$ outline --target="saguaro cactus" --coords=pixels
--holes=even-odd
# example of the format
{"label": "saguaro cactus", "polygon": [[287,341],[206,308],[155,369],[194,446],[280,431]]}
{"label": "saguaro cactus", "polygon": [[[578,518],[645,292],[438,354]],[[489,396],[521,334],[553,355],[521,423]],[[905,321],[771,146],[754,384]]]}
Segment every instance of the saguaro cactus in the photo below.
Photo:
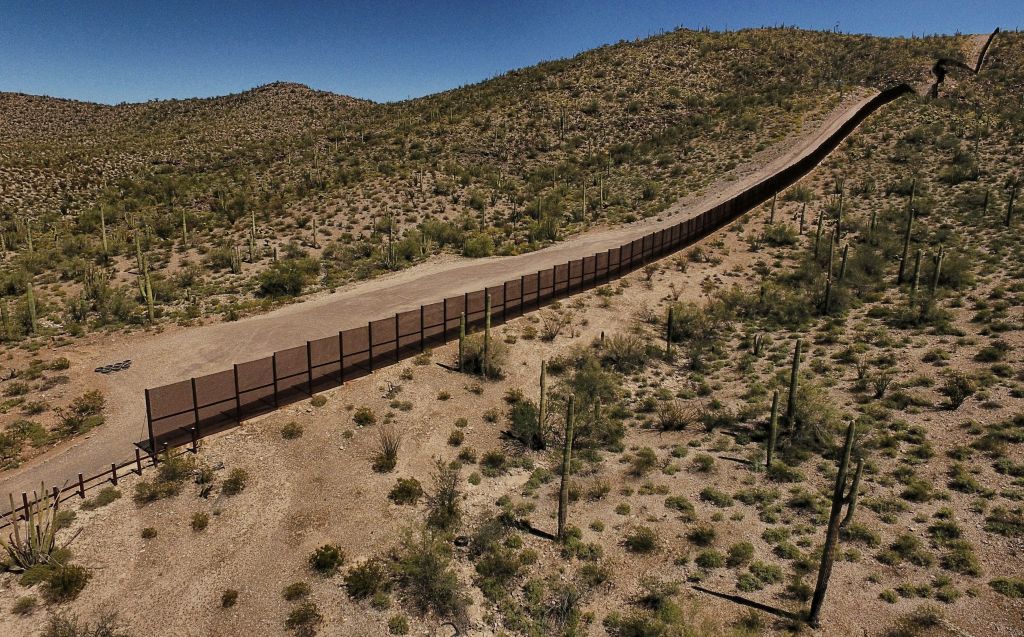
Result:
{"label": "saguaro cactus", "polygon": [[809,624],[813,627],[818,627],[821,608],[824,600],[834,561],[836,546],[838,542],[840,516],[846,499],[844,495],[849,465],[855,434],[855,423],[851,422],[847,430],[845,443],[834,488],[828,526],[816,585],[812,599],[808,620]]}
{"label": "saguaro cactus", "polygon": [[779,393],[776,389],[773,393],[766,452],[766,468],[770,468],[774,460],[774,453],[777,440],[778,424]]}
{"label": "saguaro cactus", "polygon": [[6,340],[14,340],[14,332],[7,301],[5,299],[0,306],[0,320],[2,320],[3,333]]}
{"label": "saguaro cactus", "polygon": [[839,193],[839,203],[836,221],[836,237],[841,239],[842,229],[842,222],[844,203],[845,186],[841,186]]}
{"label": "saguaro cactus", "polygon": [[460,315],[459,334],[458,353],[458,360],[457,367],[459,372],[464,372],[464,353],[465,349],[466,327],[465,312],[461,312]]}
{"label": "saguaro cactus", "polygon": [[845,244],[842,252],[842,256],[840,268],[838,278],[841,283],[844,280],[846,272],[847,267],[849,247],[849,243]]}
{"label": "saguaro cactus", "polygon": [[824,211],[820,211],[818,216],[818,220],[814,248],[814,257],[816,261],[819,255],[821,239],[823,233],[824,223]]}
{"label": "saguaro cactus", "polygon": [[34,334],[37,330],[37,310],[33,284],[29,280],[26,291],[26,299],[30,322],[30,332]]}
{"label": "saguaro cactus", "polygon": [[909,258],[910,244],[915,213],[913,204],[916,185],[916,181],[913,183],[907,211],[907,219],[903,242],[903,247],[897,283],[902,284],[905,280],[907,262]]}
{"label": "saguaro cactus", "polygon": [[840,525],[840,529],[846,528],[851,521],[855,513],[859,493],[860,483],[864,466],[864,459],[861,455],[857,460],[856,468],[853,480],[848,494],[846,499],[847,505],[847,512]]}
{"label": "saguaro cactus", "polygon": [[796,399],[797,397],[800,357],[802,342],[798,339],[795,344],[792,362],[790,382],[786,416],[786,422],[787,426],[792,428],[795,424]]}
{"label": "saguaro cactus", "polygon": [[674,310],[673,306],[670,305],[668,309],[666,328],[666,346],[665,350],[666,358],[670,358],[672,353],[671,348],[672,348],[673,332]]}
{"label": "saguaro cactus", "polygon": [[575,408],[573,395],[569,395],[568,402],[565,429],[565,437],[562,462],[558,517],[558,525],[557,536],[559,541],[563,541],[565,537],[565,527],[567,518],[569,498],[571,459],[574,429]]}
{"label": "saguaro cactus", "polygon": [[490,370],[490,338],[491,316],[491,296],[488,292],[485,296],[485,323],[483,349],[482,371],[484,378],[487,378]]}
{"label": "saguaro cactus", "polygon": [[775,223],[776,207],[777,201],[777,197],[778,193],[776,192],[773,196],[771,202],[771,207],[770,211],[769,224],[771,225]]}
{"label": "saguaro cactus", "polygon": [[807,203],[805,200],[802,205],[799,220],[799,225],[798,234],[802,236],[804,232]]}
{"label": "saguaro cactus", "polygon": [[1005,220],[1005,224],[1008,228],[1012,224],[1012,220],[1014,209],[1015,200],[1017,188],[1017,184],[1015,182],[1011,187],[1007,207],[1007,211]]}
{"label": "saguaro cactus", "polygon": [[916,252],[913,276],[911,286],[911,296],[913,296],[919,286],[920,280],[920,271],[922,252],[919,248]]}
{"label": "saguaro cactus", "polygon": [[934,268],[930,288],[930,292],[933,296],[936,294],[941,276],[941,270],[944,257],[944,247],[940,246],[939,250],[934,259]]}

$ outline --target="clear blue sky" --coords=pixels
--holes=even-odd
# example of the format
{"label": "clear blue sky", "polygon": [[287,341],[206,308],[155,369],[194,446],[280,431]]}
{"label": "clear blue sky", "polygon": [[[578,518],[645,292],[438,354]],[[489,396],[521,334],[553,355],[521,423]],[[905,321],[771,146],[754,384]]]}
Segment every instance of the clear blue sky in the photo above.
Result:
{"label": "clear blue sky", "polygon": [[546,59],[566,57],[601,44],[651,35],[680,26],[719,29],[782,24],[884,35],[991,31],[996,26],[1013,29],[1024,26],[1024,0],[932,0],[744,2],[726,0],[628,1],[598,0],[571,2],[452,0],[447,2],[379,1],[316,2],[305,0],[274,2],[219,0],[165,0],[48,2],[44,0],[0,0],[0,90],[59,96],[106,103],[233,93],[276,80],[300,82],[317,88],[380,101],[406,99],[474,82]]}

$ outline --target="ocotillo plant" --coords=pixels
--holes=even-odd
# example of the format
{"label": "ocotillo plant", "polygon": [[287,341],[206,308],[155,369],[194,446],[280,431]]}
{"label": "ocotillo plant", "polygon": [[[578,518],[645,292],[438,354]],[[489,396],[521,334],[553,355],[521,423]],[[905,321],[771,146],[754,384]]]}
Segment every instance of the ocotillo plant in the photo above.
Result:
{"label": "ocotillo plant", "polygon": [[808,623],[813,627],[818,627],[821,609],[832,570],[839,533],[839,524],[842,508],[846,500],[844,496],[849,465],[855,434],[855,423],[851,422],[847,430],[845,443],[834,488],[830,513],[825,542],[815,588],[808,617]]}
{"label": "ocotillo plant", "polygon": [[850,490],[846,498],[847,506],[847,512],[840,525],[840,529],[846,528],[852,520],[855,513],[859,492],[860,483],[864,466],[864,459],[861,455],[857,460],[856,468]]}
{"label": "ocotillo plant", "polygon": [[798,388],[798,382],[801,348],[802,342],[798,339],[795,344],[792,362],[790,382],[786,416],[786,425],[791,428],[795,426],[796,401]]}
{"label": "ocotillo plant", "polygon": [[34,334],[37,330],[37,310],[33,284],[29,280],[26,290],[26,296],[27,308],[29,313],[30,327],[30,332]]}
{"label": "ocotillo plant", "polygon": [[459,372],[464,372],[464,355],[465,349],[466,327],[465,312],[461,312],[460,315],[459,334],[458,353],[458,359],[457,368]]}
{"label": "ocotillo plant", "polygon": [[568,399],[567,412],[565,426],[565,436],[561,474],[561,484],[559,502],[557,538],[562,542],[565,538],[565,528],[568,510],[569,492],[572,446],[573,442],[575,413],[574,396],[570,395]]}
{"label": "ocotillo plant", "polygon": [[774,460],[774,453],[777,440],[778,424],[779,393],[776,389],[773,393],[766,452],[766,468],[770,468]]}

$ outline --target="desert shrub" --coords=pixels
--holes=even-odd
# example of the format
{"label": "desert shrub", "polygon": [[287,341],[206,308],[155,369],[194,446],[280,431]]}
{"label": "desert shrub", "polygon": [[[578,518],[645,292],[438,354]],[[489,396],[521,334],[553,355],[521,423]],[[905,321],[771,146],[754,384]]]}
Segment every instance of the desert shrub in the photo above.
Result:
{"label": "desert shrub", "polygon": [[749,569],[750,573],[756,577],[761,582],[767,585],[777,583],[783,579],[783,572],[779,566],[758,561],[755,561],[750,564]]}
{"label": "desert shrub", "polygon": [[539,421],[538,409],[534,402],[518,396],[510,403],[508,416],[509,420],[509,435],[531,449],[542,450],[545,446],[542,427]]}
{"label": "desert shrub", "polygon": [[221,600],[221,604],[222,608],[229,608],[236,605],[239,593],[236,589],[227,589],[222,593]]}
{"label": "desert shrub", "polygon": [[[463,359],[463,372],[480,375],[484,374],[484,339],[482,334],[475,334],[467,337],[464,342]],[[508,349],[504,342],[499,339],[491,337],[490,341],[487,365],[487,378],[494,379],[501,379],[504,374],[503,368],[507,359]]]}
{"label": "desert shrub", "polygon": [[972,395],[977,392],[977,388],[975,382],[965,374],[956,370],[946,376],[939,391],[948,399],[948,408],[952,410],[956,410]]}
{"label": "desert shrub", "polygon": [[282,427],[281,432],[282,439],[290,440],[300,438],[303,434],[304,430],[301,424],[294,421],[291,421]]}
{"label": "desert shrub", "polygon": [[684,402],[677,400],[671,400],[660,403],[657,411],[658,427],[663,431],[681,431],[696,420],[696,416],[693,410],[686,407]]}
{"label": "desert shrub", "polygon": [[726,563],[726,557],[719,552],[713,549],[705,549],[698,554],[694,561],[697,566],[706,569],[722,568]]}
{"label": "desert shrub", "polygon": [[986,516],[984,529],[987,531],[1009,537],[1024,537],[1024,509],[1020,508],[1012,510],[1003,506],[997,506]]}
{"label": "desert shrub", "polygon": [[710,473],[714,467],[715,463],[714,457],[708,454],[702,453],[693,457],[692,464],[694,471],[701,473]]}
{"label": "desert shrub", "polygon": [[614,334],[604,340],[601,352],[601,360],[602,364],[609,366],[621,373],[628,373],[641,368],[648,361],[647,345],[639,336],[632,334]]}
{"label": "desert shrub", "polygon": [[353,420],[356,425],[361,426],[369,426],[375,424],[377,420],[376,416],[373,411],[373,410],[365,406],[360,406],[353,412]]}
{"label": "desert shrub", "polygon": [[657,532],[649,527],[644,526],[640,526],[631,530],[624,539],[624,545],[630,552],[637,553],[650,553],[656,551],[659,547],[660,541]]}
{"label": "desert shrub", "polygon": [[465,435],[463,431],[457,429],[450,432],[447,442],[450,446],[456,447],[461,446],[465,439]]}
{"label": "desert shrub", "polygon": [[880,535],[876,532],[861,523],[854,522],[845,527],[841,528],[841,536],[844,540],[852,542],[859,542],[871,547],[875,547],[879,545],[881,541]]}
{"label": "desert shrub", "polygon": [[62,612],[58,612],[51,615],[45,628],[41,634],[42,637],[128,637],[129,633],[123,632],[120,628],[116,614],[111,612],[103,612],[95,624],[80,621],[75,615]]}
{"label": "desert shrub", "polygon": [[74,600],[85,587],[92,575],[85,567],[72,564],[60,564],[51,570],[45,581],[44,595],[50,602],[64,602]]}
{"label": "desert shrub", "polygon": [[319,408],[327,404],[327,398],[322,395],[316,395],[311,398],[311,406]]}
{"label": "desert shrub", "polygon": [[401,445],[402,436],[399,431],[391,427],[384,427],[379,430],[378,435],[378,444],[377,451],[373,459],[373,469],[378,472],[385,473],[392,471],[397,464],[399,450]]}
{"label": "desert shrub", "polygon": [[991,588],[997,592],[1005,596],[1016,599],[1024,598],[1024,579],[1016,577],[1000,577],[992,580],[990,583]]}
{"label": "desert shrub", "polygon": [[739,566],[747,563],[752,559],[754,552],[754,546],[748,542],[742,542],[731,545],[728,550],[727,565],[731,567]]}
{"label": "desert shrub", "polygon": [[236,495],[240,493],[245,489],[249,475],[243,468],[236,468],[231,470],[227,478],[223,481],[221,490],[223,494],[230,496]]}
{"label": "desert shrub", "polygon": [[705,487],[700,493],[700,499],[703,501],[708,502],[718,507],[727,507],[733,504],[732,496],[713,487]]}
{"label": "desert shrub", "polygon": [[970,543],[964,540],[958,539],[946,542],[946,552],[940,557],[940,565],[946,570],[957,573],[972,576],[977,576],[981,574],[981,567]]}
{"label": "desert shrub", "polygon": [[158,533],[156,528],[152,527],[144,527],[141,532],[141,537],[144,539],[152,539],[157,537]]}
{"label": "desert shrub", "polygon": [[87,510],[93,510],[107,505],[119,499],[122,495],[120,490],[110,486],[104,488],[94,497],[89,499],[82,503],[81,508]]}
{"label": "desert shrub", "polygon": [[423,494],[423,490],[420,482],[415,478],[399,478],[396,484],[390,492],[388,497],[396,504],[401,505],[405,505],[410,504],[415,505]]}
{"label": "desert shrub", "polygon": [[365,599],[382,592],[386,592],[390,587],[390,574],[386,565],[382,560],[372,559],[351,568],[345,576],[345,583],[349,596],[355,599]]}
{"label": "desert shrub", "polygon": [[20,615],[29,615],[37,608],[37,598],[32,595],[25,595],[17,598],[12,606],[11,611],[13,614]]}
{"label": "desert shrub", "polygon": [[202,512],[198,512],[193,514],[190,521],[190,525],[193,531],[197,532],[205,530],[209,523],[209,515]]}
{"label": "desert shrub", "polygon": [[258,292],[260,296],[275,298],[296,296],[302,293],[303,288],[309,281],[312,275],[316,273],[319,268],[318,262],[311,259],[285,259],[274,263],[258,275]]}
{"label": "desert shrub", "polygon": [[410,629],[407,617],[403,615],[392,615],[388,621],[388,626],[389,634],[394,635],[404,635],[408,634]]}
{"label": "desert shrub", "polygon": [[292,630],[301,635],[309,635],[313,634],[313,629],[323,621],[323,617],[315,603],[311,602],[305,602],[292,610],[287,617],[285,623],[286,628]]}
{"label": "desert shrub", "polygon": [[297,581],[286,586],[282,591],[282,597],[287,601],[295,601],[307,597],[310,592],[310,588],[308,584],[301,581]]}
{"label": "desert shrub", "polygon": [[325,544],[316,549],[310,556],[308,561],[312,570],[322,575],[329,576],[334,574],[343,563],[345,559],[345,555],[341,548],[335,545],[329,544]]}
{"label": "desert shrub", "polygon": [[105,406],[105,398],[100,390],[91,390],[74,399],[67,408],[58,408],[54,410],[58,417],[60,431],[66,435],[73,435],[83,433],[88,430],[103,423],[102,413]]}
{"label": "desert shrub", "polygon": [[687,534],[687,539],[698,546],[708,546],[713,543],[717,535],[714,527],[709,524],[698,524],[691,529]]}
{"label": "desert shrub", "polygon": [[665,507],[678,512],[681,520],[689,522],[695,520],[695,510],[694,505],[684,496],[679,495],[675,496],[670,496],[665,499]]}
{"label": "desert shrub", "polygon": [[136,484],[134,498],[137,503],[142,504],[175,495],[180,492],[181,484],[190,477],[195,469],[195,458],[188,454],[173,456],[169,453],[163,455],[157,468],[157,475],[153,481],[140,481]]}
{"label": "desert shrub", "polygon": [[493,477],[507,473],[510,466],[510,461],[504,452],[499,449],[493,449],[484,453],[480,460],[480,465],[484,476]]}
{"label": "desert shrub", "polygon": [[635,452],[630,460],[630,474],[637,477],[644,476],[656,467],[658,463],[658,459],[654,450],[648,447],[643,447]]}
{"label": "desert shrub", "polygon": [[445,464],[442,460],[437,460],[432,478],[433,482],[433,491],[427,496],[428,504],[427,522],[431,527],[445,531],[450,531],[458,526],[461,516],[459,504],[459,491],[460,471],[458,467]]}
{"label": "desert shrub", "polygon": [[394,565],[396,577],[411,602],[422,612],[433,612],[443,618],[448,618],[460,623],[464,620],[469,600],[460,583],[453,565],[450,544],[441,537],[427,530],[414,531],[410,530],[405,533],[396,553]]}

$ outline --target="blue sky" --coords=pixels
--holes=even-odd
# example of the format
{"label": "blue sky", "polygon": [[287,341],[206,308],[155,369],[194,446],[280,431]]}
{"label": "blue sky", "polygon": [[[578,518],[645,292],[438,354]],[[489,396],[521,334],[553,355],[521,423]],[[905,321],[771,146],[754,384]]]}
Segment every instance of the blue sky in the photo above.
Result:
{"label": "blue sky", "polygon": [[537,2],[533,0],[421,2],[406,1],[278,2],[207,0],[48,2],[41,0],[0,0],[0,90],[58,96],[106,103],[233,93],[276,80],[300,82],[317,88],[380,101],[399,100],[453,88],[543,60],[566,57],[601,44],[647,36],[678,27],[725,29],[781,24],[888,35],[991,31],[993,27],[1024,28],[1024,0],[979,0],[943,1],[893,0],[864,2],[832,0],[779,2],[714,0]]}

